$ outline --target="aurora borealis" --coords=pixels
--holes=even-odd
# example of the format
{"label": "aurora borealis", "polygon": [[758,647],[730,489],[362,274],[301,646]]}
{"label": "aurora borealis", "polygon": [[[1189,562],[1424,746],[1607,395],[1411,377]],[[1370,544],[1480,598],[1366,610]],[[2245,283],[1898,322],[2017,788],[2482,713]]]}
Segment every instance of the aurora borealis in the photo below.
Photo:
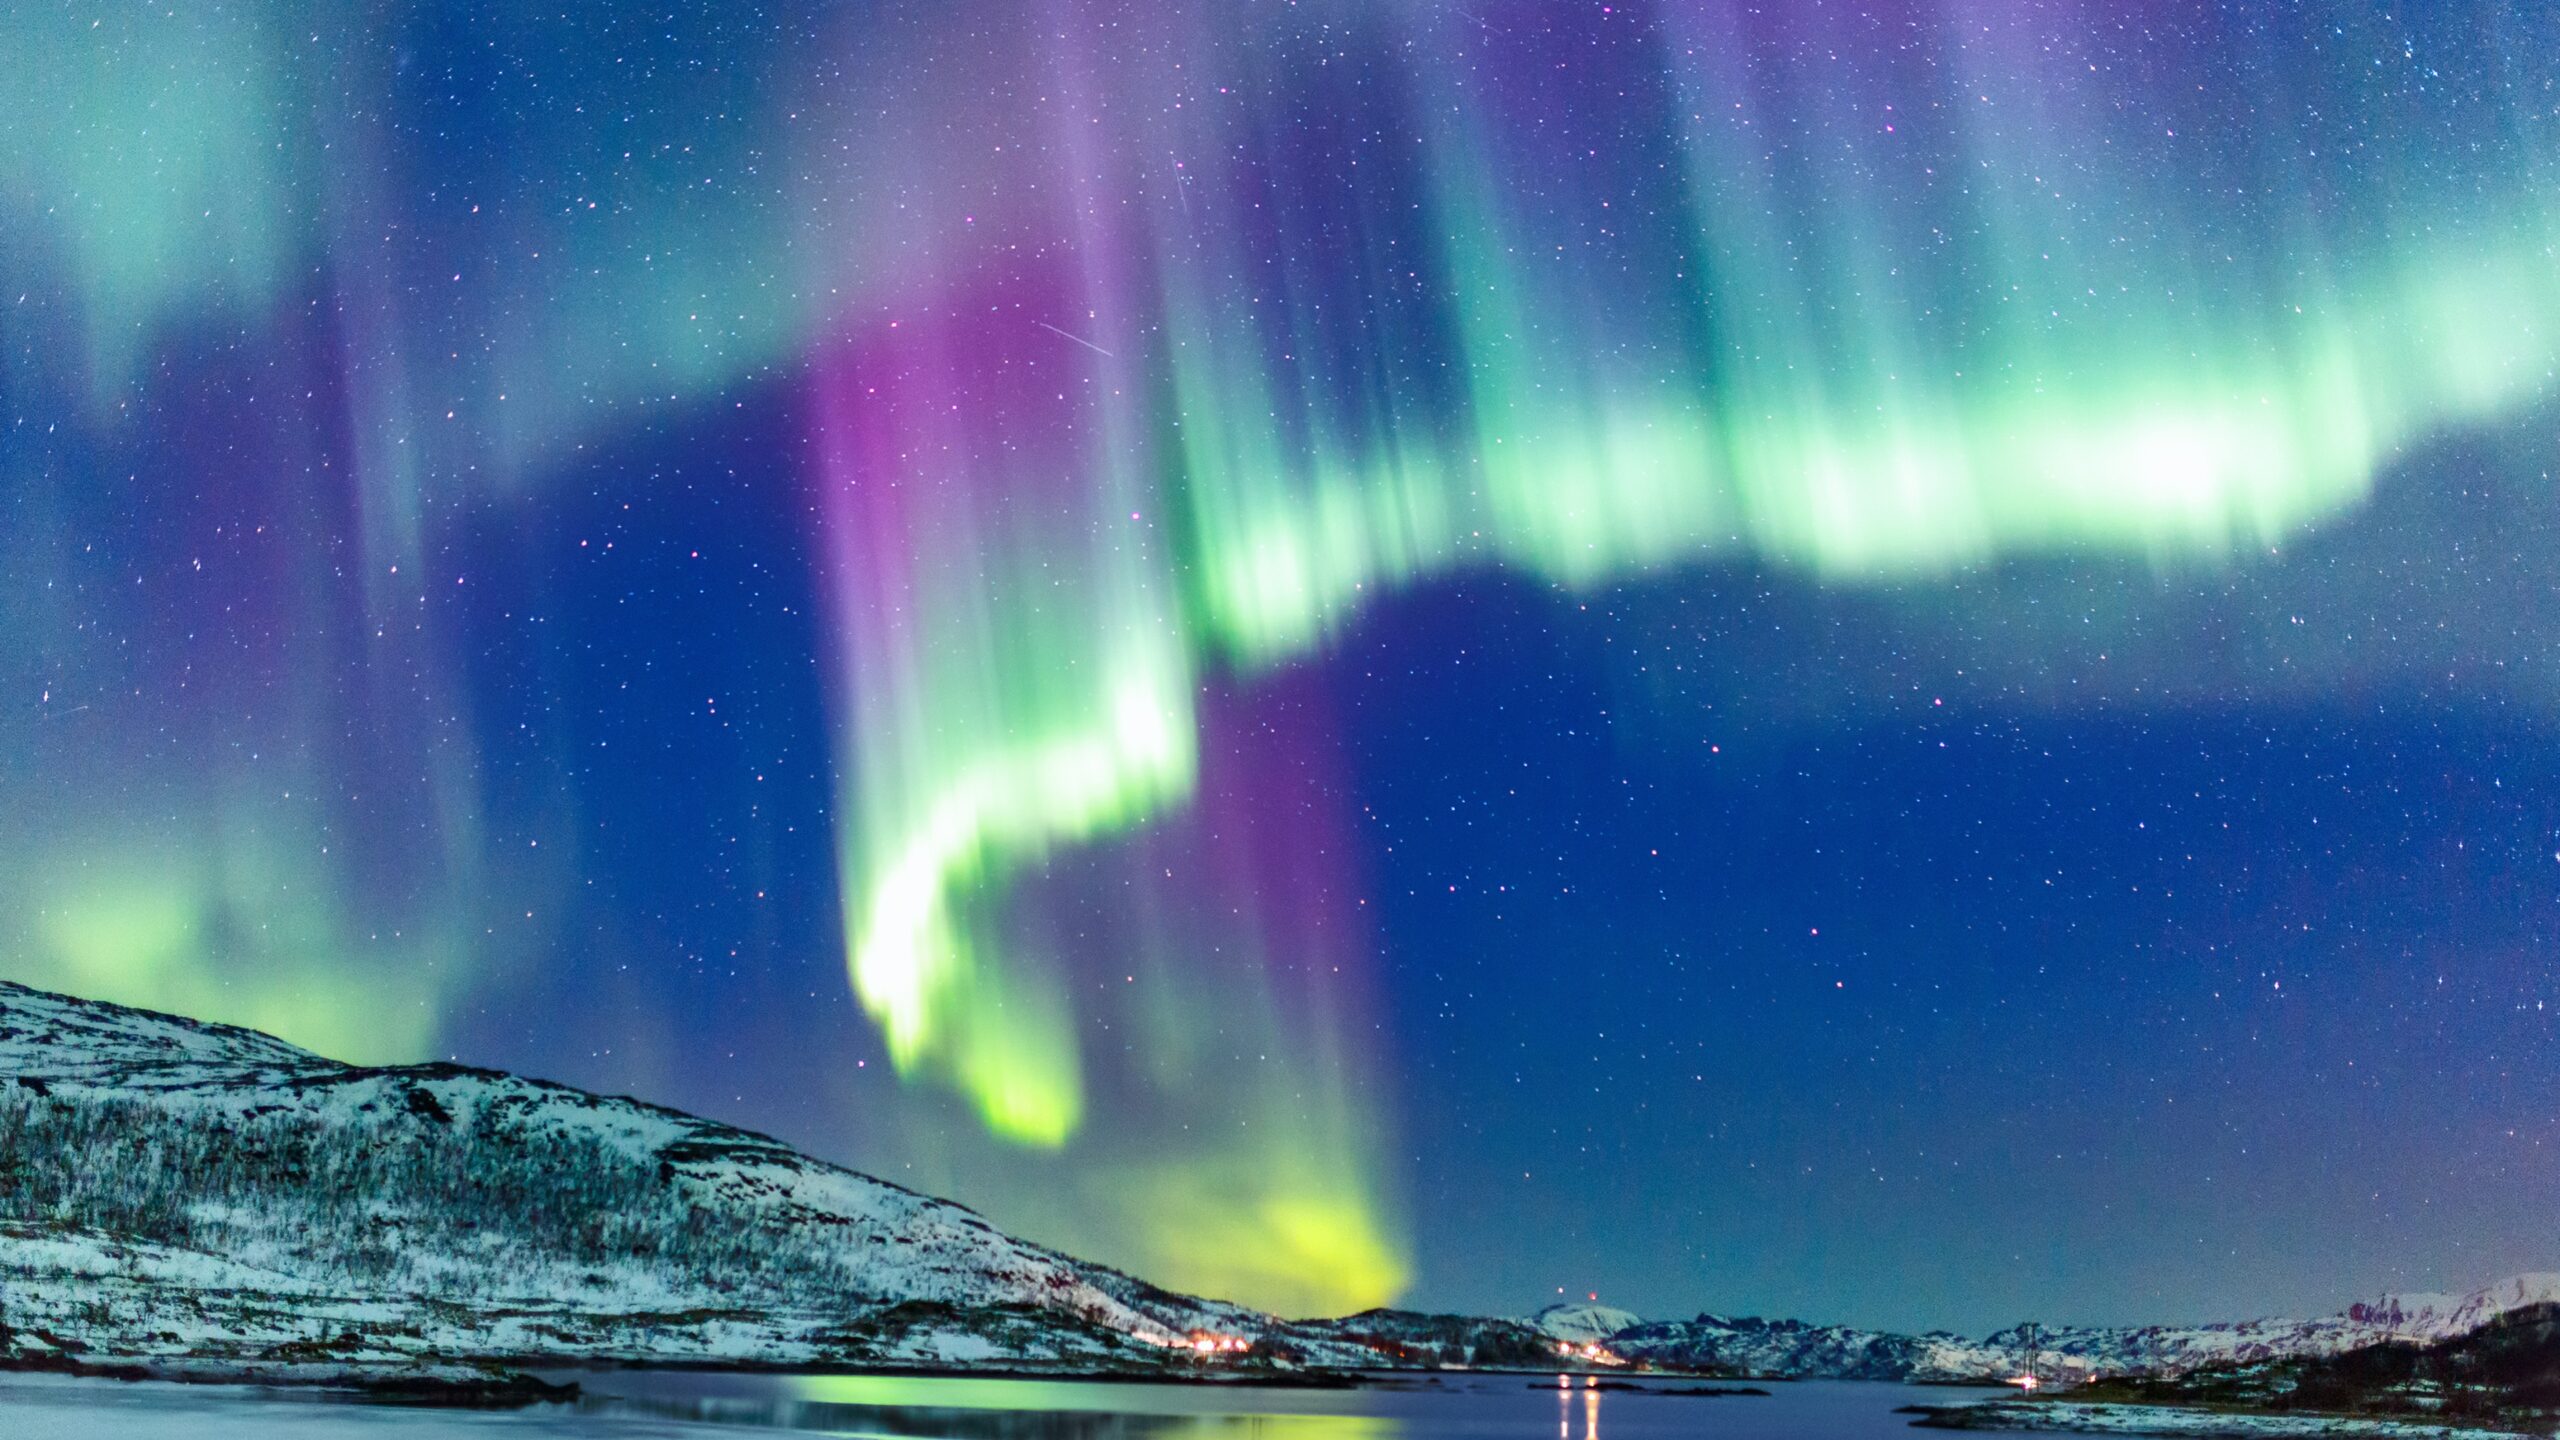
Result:
{"label": "aurora borealis", "polygon": [[2554,1178],[2550,991],[2560,837],[2549,438],[2560,364],[2560,13],[2526,4],[1296,2],[531,6],[281,3],[12,10],[0,30],[23,82],[0,98],[0,825],[0,976],[258,1026],[352,1061],[449,1055],[639,1094],[773,1132],[1160,1281],[1304,1312],[1387,1302],[1519,1309],[1566,1287],[1636,1303],[1957,1326],[2068,1301],[2075,1319],[2172,1319],[2546,1266],[2517,1195]]}

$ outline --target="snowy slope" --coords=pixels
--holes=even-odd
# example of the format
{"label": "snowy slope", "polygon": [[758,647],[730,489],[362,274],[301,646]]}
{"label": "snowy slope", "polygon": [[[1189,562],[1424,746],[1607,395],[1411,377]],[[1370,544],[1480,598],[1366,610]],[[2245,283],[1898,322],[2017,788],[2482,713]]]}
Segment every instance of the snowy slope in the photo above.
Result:
{"label": "snowy slope", "polygon": [[970,1210],[808,1158],[771,1139],[638,1102],[449,1064],[374,1070],[340,1065],[255,1033],[0,985],[0,1351],[95,1361],[181,1357],[360,1363],[452,1358],[717,1359],[1148,1366],[1188,1352],[1193,1333],[1263,1331],[1275,1322],[1236,1307],[1187,1299],[1003,1235]]}

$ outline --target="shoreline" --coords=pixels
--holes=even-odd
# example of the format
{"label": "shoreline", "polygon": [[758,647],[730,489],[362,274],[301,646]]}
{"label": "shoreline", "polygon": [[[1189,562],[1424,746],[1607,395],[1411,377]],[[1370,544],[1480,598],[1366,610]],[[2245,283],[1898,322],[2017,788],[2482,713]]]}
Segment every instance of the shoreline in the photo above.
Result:
{"label": "shoreline", "polygon": [[251,1361],[173,1356],[110,1361],[24,1356],[0,1359],[0,1376],[25,1375],[225,1388],[342,1394],[357,1402],[446,1409],[509,1410],[579,1398],[579,1386],[545,1381],[527,1369],[465,1361],[430,1361],[412,1365],[372,1365],[316,1360]]}
{"label": "shoreline", "polygon": [[[863,1376],[1324,1391],[1394,1388],[1450,1376],[1587,1378],[1611,1389],[1640,1388],[1626,1372],[1504,1367],[1379,1367],[1372,1369],[1230,1369],[1183,1372],[1164,1368],[890,1365],[772,1361],[559,1356],[435,1357],[406,1362],[178,1355],[101,1359],[20,1355],[0,1357],[0,1373],[215,1387],[342,1393],[353,1401],[435,1408],[502,1410],[576,1401],[585,1393],[575,1376],[631,1371],[677,1374],[765,1376]],[[1668,1385],[1734,1385],[1735,1378],[1661,1370],[1642,1375]]]}
{"label": "shoreline", "polygon": [[1998,1398],[1960,1405],[1904,1407],[1895,1413],[1914,1415],[1913,1427],[1929,1429],[2170,1437],[2174,1440],[2292,1440],[2296,1437],[2344,1437],[2365,1440],[2550,1440],[2550,1430],[2506,1429],[2402,1417],[2038,1399]]}

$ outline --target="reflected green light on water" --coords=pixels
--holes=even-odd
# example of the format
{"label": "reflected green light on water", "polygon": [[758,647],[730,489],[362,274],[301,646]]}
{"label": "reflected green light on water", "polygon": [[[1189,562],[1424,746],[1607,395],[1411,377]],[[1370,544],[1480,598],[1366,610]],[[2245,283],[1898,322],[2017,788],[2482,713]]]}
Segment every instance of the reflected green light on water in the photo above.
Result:
{"label": "reflected green light on water", "polygon": [[[781,1423],[815,1430],[849,1422],[861,1428],[843,1433],[904,1437],[959,1436],[997,1440],[1138,1436],[1161,1440],[1219,1436],[1267,1437],[1271,1440],[1403,1440],[1408,1430],[1397,1418],[1361,1413],[1374,1399],[1372,1392],[1201,1386],[1097,1385],[1091,1382],[869,1375],[790,1377],[785,1384],[799,1413]],[[1587,1377],[1556,1379],[1558,1440],[1600,1440],[1604,1392]]]}
{"label": "reflected green light on water", "polygon": [[1098,1385],[1091,1382],[878,1375],[792,1376],[784,1382],[794,1414],[780,1423],[838,1433],[903,1437],[965,1437],[969,1440],[1188,1440],[1192,1437],[1265,1437],[1269,1440],[1399,1440],[1406,1432],[1398,1420],[1352,1412],[1363,1405],[1362,1392],[1202,1386]]}

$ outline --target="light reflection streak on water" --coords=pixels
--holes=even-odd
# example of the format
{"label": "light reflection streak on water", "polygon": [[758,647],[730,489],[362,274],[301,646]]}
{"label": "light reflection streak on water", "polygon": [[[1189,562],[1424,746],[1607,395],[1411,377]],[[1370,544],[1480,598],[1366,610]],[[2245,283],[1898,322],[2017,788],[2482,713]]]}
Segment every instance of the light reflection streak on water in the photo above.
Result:
{"label": "light reflection streak on water", "polygon": [[[1594,1376],[1582,1376],[1581,1383],[1583,1425],[1582,1440],[1600,1440],[1599,1418],[1602,1393]],[[1558,1402],[1558,1440],[1574,1440],[1572,1425],[1573,1397],[1576,1392],[1574,1377],[1559,1374],[1556,1379]]]}

